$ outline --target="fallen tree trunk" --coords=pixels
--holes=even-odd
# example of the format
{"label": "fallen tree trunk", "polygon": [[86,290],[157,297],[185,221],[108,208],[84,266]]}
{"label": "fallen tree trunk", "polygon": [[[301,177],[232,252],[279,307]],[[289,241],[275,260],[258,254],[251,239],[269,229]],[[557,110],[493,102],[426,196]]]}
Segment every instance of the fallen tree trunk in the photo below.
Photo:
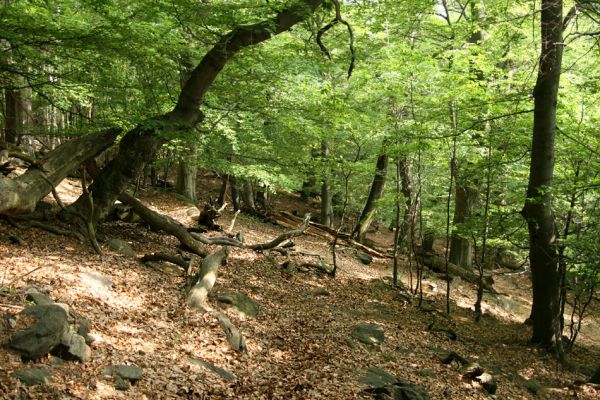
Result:
{"label": "fallen tree trunk", "polygon": [[[475,284],[479,284],[479,276],[470,270],[463,268],[451,263],[448,263],[448,273],[452,276],[457,276],[466,281]],[[437,272],[442,273],[446,273],[446,264],[444,258],[430,254],[426,254],[423,258],[423,264],[428,267]],[[483,286],[487,291],[495,292],[492,286],[494,280],[490,277],[484,278]]]}
{"label": "fallen tree trunk", "polygon": [[[390,258],[392,257],[374,249],[359,242],[352,238],[350,234],[340,232],[339,233],[333,228],[311,221],[307,230],[307,233],[324,238],[328,240],[333,240],[336,234],[338,235],[338,239],[344,240],[347,244],[375,257],[384,258]],[[300,218],[287,211],[281,211],[275,218],[277,223],[283,226],[288,227],[293,226],[294,223],[299,224]]]}
{"label": "fallen tree trunk", "polygon": [[120,129],[111,129],[100,133],[87,135],[66,142],[39,160],[23,174],[13,179],[0,175],[0,214],[9,216],[33,212],[38,201],[44,197],[70,173],[77,169],[81,164],[98,155],[112,145],[121,131]]}
{"label": "fallen tree trunk", "polygon": [[224,264],[228,256],[229,252],[228,247],[223,247],[216,252],[209,255],[202,260],[200,272],[195,284],[193,285],[188,294],[187,301],[188,305],[203,311],[208,311],[206,304],[207,296],[212,289],[216,281],[219,267]]}
{"label": "fallen tree trunk", "polygon": [[181,244],[191,251],[201,256],[205,256],[209,253],[204,246],[203,246],[188,232],[186,227],[169,217],[160,214],[151,210],[145,206],[136,198],[126,193],[122,193],[119,197],[119,200],[123,203],[131,206],[136,213],[147,223],[153,228],[165,231],[165,232],[174,236],[181,242]]}

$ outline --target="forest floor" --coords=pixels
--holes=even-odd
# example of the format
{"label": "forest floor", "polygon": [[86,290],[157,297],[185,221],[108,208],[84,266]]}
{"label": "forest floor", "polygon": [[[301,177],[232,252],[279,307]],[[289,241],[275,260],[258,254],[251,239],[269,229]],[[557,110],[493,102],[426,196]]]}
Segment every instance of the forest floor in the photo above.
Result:
{"label": "forest floor", "polygon": [[[474,286],[457,280],[451,285],[452,315],[445,319],[445,282],[428,274],[423,283],[426,311],[406,301],[401,292],[390,285],[391,260],[375,258],[371,265],[363,265],[349,252],[340,251],[339,270],[335,279],[314,271],[287,273],[278,265],[286,259],[243,249],[232,249],[227,264],[221,267],[210,303],[215,309],[220,308],[213,296],[230,290],[245,293],[261,305],[256,318],[229,316],[246,337],[249,355],[232,352],[213,312],[203,314],[186,306],[184,272],[166,264],[145,264],[107,249],[104,258],[96,255],[88,244],[33,228],[15,228],[2,219],[0,223],[0,283],[5,290],[0,293],[0,397],[12,399],[188,399],[340,399],[369,398],[359,380],[373,366],[425,388],[432,399],[487,399],[491,397],[478,383],[463,380],[456,364],[444,365],[439,358],[450,351],[477,362],[496,377],[498,388],[495,399],[600,399],[599,388],[583,383],[600,359],[600,305],[594,299],[591,316],[587,317],[575,348],[566,358],[580,368],[570,372],[559,366],[551,356],[527,344],[531,329],[523,324],[530,304],[530,283],[527,275],[497,275],[495,287],[500,294],[485,297],[484,316],[479,323],[474,322],[472,307],[475,297]],[[15,330],[6,322],[26,305],[24,291],[32,286],[46,293],[55,301],[65,303],[92,322],[92,360],[85,364],[69,361],[54,363],[52,355],[38,361],[51,371],[53,378],[49,384],[25,387],[11,373],[25,366],[18,353],[7,348],[8,340]],[[147,230],[142,224],[118,222],[100,226],[98,238],[118,238],[129,243],[138,256],[154,252],[175,253],[178,243],[173,237]],[[139,197],[149,206],[186,224],[193,223],[186,213],[189,205],[164,190],[148,190]],[[101,376],[101,369],[110,364],[135,364],[143,369],[142,379],[127,391],[119,391]],[[264,242],[287,230],[241,214],[233,230],[244,232],[247,243]],[[384,328],[385,340],[379,345],[363,345],[351,337],[352,329],[359,323],[376,323]],[[305,234],[294,239],[297,249],[330,259],[330,248],[323,239]],[[303,211],[309,209],[296,196],[285,194],[277,197],[273,208]],[[60,194],[66,202],[78,195],[78,182],[72,181],[60,184]],[[192,362],[201,359],[234,374],[233,382]],[[392,235],[384,229],[370,239],[389,246]],[[445,332],[426,329],[435,320],[435,327],[454,330],[457,340],[450,340]],[[219,221],[226,227],[234,214],[226,211]],[[22,238],[23,244],[13,244],[7,239],[10,234]],[[409,286],[407,267],[403,264],[402,281]]]}

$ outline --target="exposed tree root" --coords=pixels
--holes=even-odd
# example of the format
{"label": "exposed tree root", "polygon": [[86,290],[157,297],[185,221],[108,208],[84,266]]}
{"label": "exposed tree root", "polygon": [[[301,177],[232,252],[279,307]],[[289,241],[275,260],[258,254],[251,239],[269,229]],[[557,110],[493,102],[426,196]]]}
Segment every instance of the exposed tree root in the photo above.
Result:
{"label": "exposed tree root", "polygon": [[228,247],[222,247],[221,249],[209,255],[202,260],[201,268],[198,276],[188,294],[187,301],[188,305],[201,310],[202,311],[210,311],[206,304],[208,294],[212,289],[216,281],[219,267],[225,263],[229,253]]}
{"label": "exposed tree root", "polygon": [[190,261],[185,259],[180,255],[171,255],[163,253],[153,253],[151,254],[147,254],[140,258],[140,262],[157,261],[165,261],[180,266],[187,274],[190,266]]}

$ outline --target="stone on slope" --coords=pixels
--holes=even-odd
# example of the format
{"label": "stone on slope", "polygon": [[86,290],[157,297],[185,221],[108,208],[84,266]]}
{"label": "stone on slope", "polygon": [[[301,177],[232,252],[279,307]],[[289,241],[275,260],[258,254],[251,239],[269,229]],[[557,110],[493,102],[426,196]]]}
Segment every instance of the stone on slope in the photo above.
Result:
{"label": "stone on slope", "polygon": [[407,381],[399,379],[382,369],[370,367],[367,371],[367,375],[359,379],[359,383],[371,386],[363,391],[378,400],[429,400],[429,396],[425,390],[420,386]]}
{"label": "stone on slope", "polygon": [[39,368],[27,368],[25,369],[17,370],[13,372],[13,375],[24,384],[27,386],[31,386],[49,383],[51,381],[51,377],[50,373],[43,369]]}
{"label": "stone on slope", "polygon": [[130,381],[131,383],[135,383],[141,379],[143,373],[142,368],[134,365],[111,365],[106,367],[102,371],[102,375],[106,377],[112,377],[114,378],[119,377],[122,379]]}
{"label": "stone on slope", "polygon": [[122,240],[113,238],[107,241],[106,244],[108,248],[127,257],[135,257],[136,254],[132,247],[126,242]]}
{"label": "stone on slope", "polygon": [[40,292],[37,288],[33,287],[30,288],[26,290],[26,300],[34,302],[37,305],[42,305],[53,304],[54,302],[46,295]]}
{"label": "stone on slope", "polygon": [[25,308],[21,313],[22,316],[32,317],[35,321],[32,325],[22,331],[18,332],[11,336],[10,341],[10,347],[22,353],[25,358],[33,360],[44,356],[61,343],[61,339],[69,330],[69,326],[65,310],[59,306],[54,304],[38,305]]}
{"label": "stone on slope", "polygon": [[350,335],[355,338],[361,342],[365,344],[372,345],[377,345],[382,343],[385,339],[383,327],[375,324],[362,323],[357,325],[356,325]]}
{"label": "stone on slope", "polygon": [[242,293],[238,292],[226,292],[218,295],[217,300],[218,302],[230,305],[230,309],[236,313],[241,316],[247,316],[254,317],[258,314],[259,310],[259,305],[253,300],[246,295]]}
{"label": "stone on slope", "polygon": [[71,332],[67,332],[63,337],[61,341],[61,358],[68,360],[76,360],[84,363],[90,360],[91,356],[91,351],[90,347],[86,343],[85,338],[78,334]]}

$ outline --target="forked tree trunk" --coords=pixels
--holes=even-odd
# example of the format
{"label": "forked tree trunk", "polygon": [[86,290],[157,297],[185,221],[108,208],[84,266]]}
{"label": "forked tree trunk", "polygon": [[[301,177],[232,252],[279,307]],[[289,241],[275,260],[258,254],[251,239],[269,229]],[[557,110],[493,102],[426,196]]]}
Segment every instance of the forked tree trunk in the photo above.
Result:
{"label": "forked tree trunk", "polygon": [[368,197],[358,221],[353,231],[353,236],[358,239],[361,244],[364,240],[366,233],[372,222],[377,210],[377,202],[379,201],[383,194],[386,178],[389,158],[387,154],[380,154],[377,159],[374,177],[370,189]]}
{"label": "forked tree trunk", "polygon": [[554,147],[556,120],[556,110],[561,69],[563,38],[562,0],[542,0],[541,15],[541,38],[542,42],[538,74],[534,94],[534,121],[529,179],[525,204],[522,213],[528,224],[530,250],[529,255],[532,276],[533,298],[531,317],[533,327],[532,342],[547,347],[554,347],[556,338],[560,333],[555,331],[559,325],[559,273],[555,242],[556,230],[552,205],[552,190],[554,163]]}

